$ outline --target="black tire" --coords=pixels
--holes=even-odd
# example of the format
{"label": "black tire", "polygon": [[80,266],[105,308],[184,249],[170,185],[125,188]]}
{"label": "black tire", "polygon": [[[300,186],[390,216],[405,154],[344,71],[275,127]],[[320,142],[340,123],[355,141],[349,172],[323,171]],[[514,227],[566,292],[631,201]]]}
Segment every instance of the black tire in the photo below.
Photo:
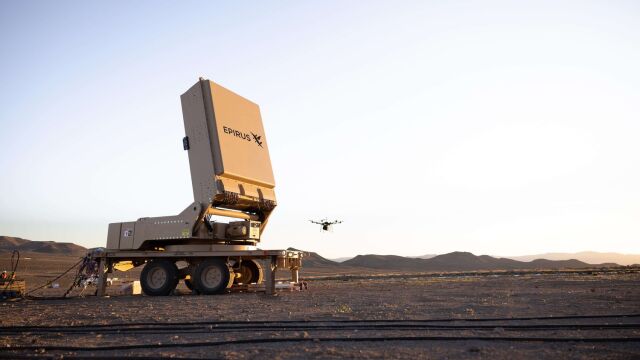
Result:
{"label": "black tire", "polygon": [[231,269],[223,259],[217,258],[212,258],[200,262],[195,268],[194,272],[191,277],[191,280],[196,289],[202,294],[210,295],[211,294],[220,294],[224,292],[227,287],[229,287],[233,280],[233,274]]}
{"label": "black tire", "polygon": [[143,292],[147,295],[152,296],[165,296],[170,294],[176,287],[179,281],[178,270],[176,266],[173,262],[166,260],[152,260],[146,264],[140,275],[140,281]]}
{"label": "black tire", "polygon": [[263,280],[263,273],[262,266],[255,260],[250,259],[248,260],[242,260],[238,271],[239,271],[240,276],[234,279],[234,283],[250,284],[253,283],[260,284]]}
{"label": "black tire", "polygon": [[190,279],[184,279],[184,282],[187,288],[192,291],[194,290],[194,286]]}

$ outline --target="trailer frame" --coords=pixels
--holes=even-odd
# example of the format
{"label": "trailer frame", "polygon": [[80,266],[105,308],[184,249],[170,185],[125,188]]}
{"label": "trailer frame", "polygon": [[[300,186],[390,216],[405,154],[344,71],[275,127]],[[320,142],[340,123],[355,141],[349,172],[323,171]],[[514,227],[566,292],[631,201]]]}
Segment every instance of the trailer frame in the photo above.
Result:
{"label": "trailer frame", "polygon": [[291,282],[297,285],[299,284],[299,273],[305,253],[297,250],[259,250],[199,251],[136,251],[99,248],[87,254],[98,263],[97,296],[105,296],[108,274],[113,272],[115,263],[123,261],[142,261],[146,262],[155,259],[169,259],[177,261],[187,261],[195,259],[200,260],[210,258],[236,258],[257,260],[261,262],[264,273],[265,291],[267,295],[274,295],[276,291],[276,270],[281,269],[289,269],[291,276]]}

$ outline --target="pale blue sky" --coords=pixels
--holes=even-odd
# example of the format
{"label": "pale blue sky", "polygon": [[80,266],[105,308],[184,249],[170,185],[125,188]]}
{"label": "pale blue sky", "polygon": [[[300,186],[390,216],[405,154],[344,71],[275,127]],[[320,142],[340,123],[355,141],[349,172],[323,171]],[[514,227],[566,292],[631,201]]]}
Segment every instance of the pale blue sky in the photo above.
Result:
{"label": "pale blue sky", "polygon": [[[180,148],[183,129],[179,96],[203,75],[260,104],[277,183],[278,206],[263,237],[262,248],[298,247],[333,257],[368,253],[414,255],[460,250],[499,255],[586,250],[640,253],[640,120],[640,3],[635,1],[425,1],[217,2],[205,1],[67,2],[3,1],[0,10],[0,234],[39,240],[72,241],[88,247],[105,245],[107,223],[176,214],[192,201],[187,154]],[[345,220],[333,233],[322,233],[306,220],[326,217]]]}

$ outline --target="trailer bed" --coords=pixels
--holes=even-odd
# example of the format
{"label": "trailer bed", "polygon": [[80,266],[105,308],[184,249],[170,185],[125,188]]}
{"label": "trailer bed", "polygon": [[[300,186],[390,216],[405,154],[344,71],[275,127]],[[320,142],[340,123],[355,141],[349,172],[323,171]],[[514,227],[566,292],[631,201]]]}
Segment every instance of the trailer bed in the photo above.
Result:
{"label": "trailer bed", "polygon": [[301,287],[298,274],[305,253],[297,250],[263,250],[259,249],[249,250],[205,251],[146,251],[107,249],[100,248],[91,250],[88,255],[98,261],[98,271],[97,296],[104,296],[107,283],[107,274],[113,271],[113,264],[123,261],[147,260],[160,258],[182,260],[187,260],[197,258],[209,258],[218,257],[251,259],[261,261],[264,272],[264,289],[267,294],[275,294],[276,288],[275,274],[277,269],[288,269],[291,273],[291,283]]}

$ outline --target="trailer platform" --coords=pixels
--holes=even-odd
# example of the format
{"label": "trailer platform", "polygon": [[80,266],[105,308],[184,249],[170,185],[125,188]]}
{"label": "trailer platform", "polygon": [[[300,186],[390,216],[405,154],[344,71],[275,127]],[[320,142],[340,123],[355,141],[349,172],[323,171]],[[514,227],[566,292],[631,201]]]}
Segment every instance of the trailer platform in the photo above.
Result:
{"label": "trailer platform", "polygon": [[113,272],[114,264],[125,261],[129,261],[140,265],[154,259],[191,262],[213,258],[222,258],[233,261],[242,260],[255,260],[261,263],[264,274],[264,287],[266,294],[273,295],[276,290],[276,271],[287,269],[291,272],[291,283],[300,284],[299,273],[305,252],[296,250],[239,250],[217,251],[135,251],[98,248],[90,250],[88,257],[97,262],[97,296],[104,296],[107,284],[107,274]]}

